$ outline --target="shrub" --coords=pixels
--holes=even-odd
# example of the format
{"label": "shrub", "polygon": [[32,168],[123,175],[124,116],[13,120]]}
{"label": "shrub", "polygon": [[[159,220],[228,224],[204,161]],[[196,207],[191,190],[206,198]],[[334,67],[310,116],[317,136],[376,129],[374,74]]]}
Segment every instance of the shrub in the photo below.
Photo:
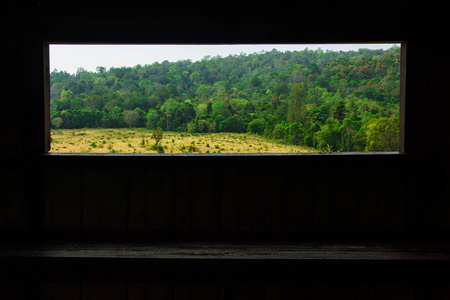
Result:
{"label": "shrub", "polygon": [[150,147],[149,148],[149,149],[157,152],[158,153],[165,153],[164,148],[162,145],[155,145],[157,144],[153,145]]}
{"label": "shrub", "polygon": [[157,145],[156,149],[157,153],[165,153],[164,147],[160,145]]}
{"label": "shrub", "polygon": [[192,153],[193,152],[199,152],[199,148],[195,147],[193,144],[191,144],[188,149],[188,151]]}

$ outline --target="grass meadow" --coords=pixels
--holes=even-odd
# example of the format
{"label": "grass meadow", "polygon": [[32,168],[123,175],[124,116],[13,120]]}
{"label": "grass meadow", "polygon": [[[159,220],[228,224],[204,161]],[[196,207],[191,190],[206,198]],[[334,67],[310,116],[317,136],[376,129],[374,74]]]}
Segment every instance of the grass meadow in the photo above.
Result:
{"label": "grass meadow", "polygon": [[[53,129],[51,132],[51,148],[50,152],[55,153],[156,153],[156,150],[151,150],[156,141],[152,137],[152,131],[141,128],[97,129],[85,129]],[[294,153],[317,152],[315,149],[303,146],[287,145],[283,143],[267,139],[260,136],[248,133],[212,133],[196,134],[172,132],[164,132],[163,138],[160,143],[163,147],[165,153]]]}

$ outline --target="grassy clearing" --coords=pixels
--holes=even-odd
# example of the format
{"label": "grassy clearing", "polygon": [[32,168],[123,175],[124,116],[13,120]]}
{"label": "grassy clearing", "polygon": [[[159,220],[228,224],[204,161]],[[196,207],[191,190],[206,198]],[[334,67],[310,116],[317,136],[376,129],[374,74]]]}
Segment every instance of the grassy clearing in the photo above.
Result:
{"label": "grassy clearing", "polygon": [[[64,153],[156,153],[156,150],[151,150],[151,146],[155,144],[155,140],[151,138],[152,132],[148,130],[140,128],[131,129],[125,128],[120,129],[66,129],[52,130],[51,135],[52,139],[51,148],[51,152]],[[307,152],[316,152],[316,150],[308,147],[289,145],[275,142],[253,134],[225,133],[216,133],[196,134],[169,132],[165,132],[160,144],[164,147],[165,153],[284,153]]]}

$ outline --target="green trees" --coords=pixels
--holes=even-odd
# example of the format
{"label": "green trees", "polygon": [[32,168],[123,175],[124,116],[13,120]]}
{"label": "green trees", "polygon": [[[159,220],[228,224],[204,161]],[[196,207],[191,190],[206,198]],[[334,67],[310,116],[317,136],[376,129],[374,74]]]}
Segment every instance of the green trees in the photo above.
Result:
{"label": "green trees", "polygon": [[219,127],[219,131],[228,132],[232,132],[241,133],[246,131],[246,127],[244,123],[241,118],[240,119],[238,115],[235,115],[228,117],[225,121],[221,122],[221,123]]}
{"label": "green trees", "polygon": [[121,128],[126,127],[126,123],[124,121],[124,117],[122,108],[118,106],[116,106],[109,110],[105,110],[103,114],[103,118],[101,119],[102,127],[111,128]]}
{"label": "green trees", "polygon": [[125,123],[129,125],[129,127],[140,127],[142,122],[141,118],[138,112],[133,110],[126,110],[122,113],[124,114],[124,119]]}
{"label": "green trees", "polygon": [[63,122],[62,118],[61,117],[57,117],[53,119],[52,118],[51,124],[56,128],[60,128]]}
{"label": "green trees", "polygon": [[398,128],[383,123],[399,113],[399,92],[400,48],[394,48],[387,50],[366,50],[355,52],[340,52],[313,50],[282,52],[275,50],[269,52],[237,55],[225,57],[206,57],[200,61],[190,61],[168,62],[109,69],[98,67],[95,73],[80,68],[76,74],[55,71],[51,73],[51,128],[63,128],[101,127],[108,128],[131,127],[145,127],[149,130],[159,128],[169,131],[200,133],[213,132],[248,132],[265,136],[287,144],[305,145],[326,151],[394,151],[398,138]]}
{"label": "green trees", "polygon": [[263,134],[266,124],[264,123],[266,123],[264,119],[255,119],[248,123],[247,131],[256,134]]}
{"label": "green trees", "polygon": [[393,114],[391,117],[378,119],[368,126],[367,135],[367,142],[366,151],[398,151],[399,143],[399,118]]}
{"label": "green trees", "polygon": [[293,83],[289,103],[288,117],[288,121],[292,123],[304,123],[306,120],[307,113],[305,104],[305,100],[307,95],[307,93],[305,89],[305,85],[302,83]]}

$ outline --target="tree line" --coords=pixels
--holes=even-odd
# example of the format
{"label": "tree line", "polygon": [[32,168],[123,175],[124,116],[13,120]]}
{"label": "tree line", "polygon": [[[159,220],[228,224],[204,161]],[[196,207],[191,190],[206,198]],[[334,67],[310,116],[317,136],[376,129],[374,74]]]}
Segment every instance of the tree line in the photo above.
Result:
{"label": "tree line", "polygon": [[145,127],[151,130],[160,127],[165,131],[200,133],[213,132],[249,132],[289,144],[310,146],[323,151],[398,151],[400,80],[400,47],[394,47],[387,50],[375,50],[365,49],[343,52],[317,50],[289,51],[282,52],[275,49],[251,54],[230,55],[226,57],[208,56],[199,61],[183,60],[109,69],[99,66],[95,73],[79,68],[75,74],[55,70],[51,72],[51,128],[97,128]]}

